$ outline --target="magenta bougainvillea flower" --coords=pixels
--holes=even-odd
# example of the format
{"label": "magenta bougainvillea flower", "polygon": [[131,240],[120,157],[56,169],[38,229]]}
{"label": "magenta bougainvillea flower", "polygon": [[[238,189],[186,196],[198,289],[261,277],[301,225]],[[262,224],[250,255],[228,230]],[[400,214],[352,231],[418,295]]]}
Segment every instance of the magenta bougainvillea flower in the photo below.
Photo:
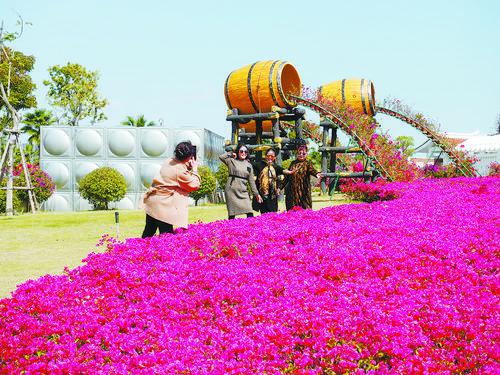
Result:
{"label": "magenta bougainvillea flower", "polygon": [[399,197],[393,200],[331,207],[318,211],[300,210],[251,218],[192,225],[187,231],[144,239],[133,238],[120,243],[104,238],[108,252],[90,255],[82,266],[58,276],[47,276],[20,285],[11,298],[0,300],[0,373],[210,374],[491,374],[499,372],[500,283],[498,278],[500,246],[500,177],[432,179],[387,184]]}

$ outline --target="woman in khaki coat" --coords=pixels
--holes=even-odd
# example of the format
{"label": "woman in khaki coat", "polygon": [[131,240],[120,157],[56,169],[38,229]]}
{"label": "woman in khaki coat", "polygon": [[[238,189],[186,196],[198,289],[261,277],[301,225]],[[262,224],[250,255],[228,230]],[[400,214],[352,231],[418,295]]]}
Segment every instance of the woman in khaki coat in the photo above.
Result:
{"label": "woman in khaki coat", "polygon": [[249,184],[253,194],[260,204],[263,201],[257,190],[252,166],[249,161],[249,152],[247,147],[243,144],[239,144],[236,149],[235,153],[230,153],[219,155],[220,160],[228,166],[229,176],[225,188],[225,196],[229,219],[234,219],[236,215],[246,214],[247,217],[252,217],[253,213],[250,196],[248,195],[247,182]]}
{"label": "woman in khaki coat", "polygon": [[176,147],[174,153],[174,157],[166,160],[162,166],[158,175],[154,177],[152,185],[145,194],[143,199],[146,216],[146,224],[142,236],[144,238],[154,236],[158,228],[160,233],[173,233],[173,226],[182,227],[187,227],[188,221],[188,196],[190,192],[197,190],[200,186],[201,179],[197,172],[196,147],[189,142],[180,142]]}

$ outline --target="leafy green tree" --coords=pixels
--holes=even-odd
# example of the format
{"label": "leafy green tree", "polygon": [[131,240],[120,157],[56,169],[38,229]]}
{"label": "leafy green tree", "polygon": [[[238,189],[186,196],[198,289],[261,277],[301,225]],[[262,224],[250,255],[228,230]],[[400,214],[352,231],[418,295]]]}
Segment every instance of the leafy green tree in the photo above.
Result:
{"label": "leafy green tree", "polygon": [[39,159],[40,141],[41,126],[49,126],[58,121],[53,115],[52,112],[44,109],[37,109],[32,112],[27,113],[23,118],[21,126],[21,131],[28,135],[28,143],[24,150],[29,160],[33,163],[37,163]]}
{"label": "leafy green tree", "polygon": [[67,124],[71,126],[78,126],[80,121],[85,119],[89,119],[92,125],[107,118],[102,110],[108,103],[106,99],[101,99],[97,90],[99,76],[97,71],[89,71],[84,67],[75,63],[69,63],[64,66],[55,65],[49,68],[50,79],[43,82],[48,88],[48,94],[49,102],[54,106],[63,109],[62,118],[66,120]]}
{"label": "leafy green tree", "polygon": [[[18,197],[16,193],[19,191],[15,191],[13,195],[13,208],[16,213],[20,213],[24,211],[24,206],[22,202]],[[6,190],[0,190],[0,213],[5,213],[6,211]],[[0,183],[0,187],[5,187],[6,185],[6,181],[5,179]]]}
{"label": "leafy green tree", "polygon": [[214,192],[216,187],[216,179],[214,175],[210,169],[206,166],[200,166],[198,169],[198,173],[201,178],[201,183],[199,189],[190,193],[190,197],[192,197],[195,201],[195,205],[197,206],[199,200],[210,194]]}
{"label": "leafy green tree", "polygon": [[[36,146],[30,143],[28,143],[24,145],[24,149],[23,149],[25,157],[27,162],[33,164],[39,164],[40,160],[40,152],[39,147]],[[20,154],[16,152],[15,158],[15,162],[19,164],[20,162],[21,164]]]}
{"label": "leafy green tree", "polygon": [[[9,102],[16,111],[36,107],[37,102],[33,92],[36,87],[29,75],[34,66],[35,60],[34,56],[25,55],[6,46],[2,46],[0,50],[0,81],[7,93]],[[0,96],[0,131],[12,122],[11,114],[8,109],[6,104]]]}
{"label": "leafy green tree", "polygon": [[227,182],[229,173],[227,165],[223,163],[220,163],[215,173],[215,177],[218,184],[219,188],[224,189]]}
{"label": "leafy green tree", "polygon": [[111,202],[118,201],[124,197],[126,193],[126,182],[124,176],[114,169],[109,167],[102,167],[92,171],[80,180],[78,188],[80,194],[83,198],[88,200],[92,204],[96,210],[108,209],[108,204]]}
{"label": "leafy green tree", "polygon": [[314,150],[315,151],[310,151],[308,157],[313,163],[314,167],[319,171],[321,170],[321,159],[322,155],[321,152]]}
{"label": "leafy green tree", "polygon": [[157,124],[153,121],[149,121],[145,119],[144,115],[140,114],[135,120],[132,116],[127,116],[125,120],[121,122],[122,125],[136,127],[143,127],[156,126]]}
{"label": "leafy green tree", "polygon": [[402,151],[403,156],[407,158],[413,155],[414,151],[414,141],[413,137],[409,136],[397,136],[395,140],[398,146]]}
{"label": "leafy green tree", "polygon": [[40,130],[42,126],[48,126],[52,125],[57,122],[57,119],[53,116],[52,112],[44,109],[37,109],[32,112],[25,114],[22,120],[21,130],[29,136],[28,141],[32,144],[37,145],[39,148],[40,142]]}

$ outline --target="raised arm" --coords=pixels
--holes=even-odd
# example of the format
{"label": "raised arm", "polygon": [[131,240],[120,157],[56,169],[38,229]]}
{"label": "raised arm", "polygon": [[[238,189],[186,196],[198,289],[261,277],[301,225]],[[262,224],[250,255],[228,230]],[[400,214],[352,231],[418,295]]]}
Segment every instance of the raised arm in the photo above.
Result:
{"label": "raised arm", "polygon": [[233,154],[232,152],[229,152],[219,155],[219,159],[224,163],[227,165],[229,165],[229,160],[232,158]]}
{"label": "raised arm", "polygon": [[201,182],[201,177],[197,174],[197,169],[193,169],[192,171],[188,170],[187,170],[182,173],[178,175],[178,182],[181,189],[187,191],[187,192],[191,192],[199,189]]}

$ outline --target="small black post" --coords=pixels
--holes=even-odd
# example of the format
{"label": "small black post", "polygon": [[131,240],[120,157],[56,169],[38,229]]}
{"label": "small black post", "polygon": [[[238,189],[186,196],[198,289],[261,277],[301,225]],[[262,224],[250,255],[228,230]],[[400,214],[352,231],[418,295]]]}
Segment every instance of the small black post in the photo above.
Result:
{"label": "small black post", "polygon": [[301,139],[303,138],[302,125],[302,117],[298,117],[295,121],[295,127],[296,139]]}
{"label": "small black post", "polygon": [[[238,144],[239,132],[239,125],[238,121],[234,120],[232,122],[231,120],[232,126],[232,131],[231,140],[231,144],[236,145]],[[232,114],[237,116],[238,114],[238,110],[237,108],[233,108],[232,110]]]}
{"label": "small black post", "polygon": [[[258,145],[262,145],[262,131],[263,133],[262,125],[262,121],[261,119],[257,119],[255,120],[256,124],[256,144]],[[255,154],[255,158],[256,162],[258,162],[262,160],[262,152],[260,151]]]}
{"label": "small black post", "polygon": [[119,212],[117,211],[116,210],[114,214],[115,216],[116,232],[116,237],[118,240],[119,236]]}
{"label": "small black post", "polygon": [[[328,156],[328,152],[326,151],[322,151],[321,154],[321,171],[323,174],[328,172],[328,159],[327,161]],[[323,118],[321,119],[320,120],[320,124],[323,128],[323,132],[322,141],[323,145],[326,145],[328,141],[328,136],[329,128],[325,123],[325,119]],[[321,181],[321,189],[322,193],[326,193],[326,178],[322,178]]]}
{"label": "small black post", "polygon": [[[273,119],[272,122],[273,142],[274,143],[276,143],[275,140],[280,137],[279,123],[279,119]],[[275,149],[276,155],[276,159],[277,165],[282,166],[282,162],[281,147],[276,147]],[[281,146],[281,143],[278,145]]]}
{"label": "small black post", "polygon": [[[336,125],[332,123],[332,133],[330,145],[333,147],[336,145],[337,141],[337,129],[338,129],[337,125]],[[337,155],[336,151],[331,153],[330,166],[330,171],[333,173],[337,172],[336,171],[336,161]],[[330,195],[332,191],[335,187],[335,183],[332,181],[330,181],[329,191]]]}

